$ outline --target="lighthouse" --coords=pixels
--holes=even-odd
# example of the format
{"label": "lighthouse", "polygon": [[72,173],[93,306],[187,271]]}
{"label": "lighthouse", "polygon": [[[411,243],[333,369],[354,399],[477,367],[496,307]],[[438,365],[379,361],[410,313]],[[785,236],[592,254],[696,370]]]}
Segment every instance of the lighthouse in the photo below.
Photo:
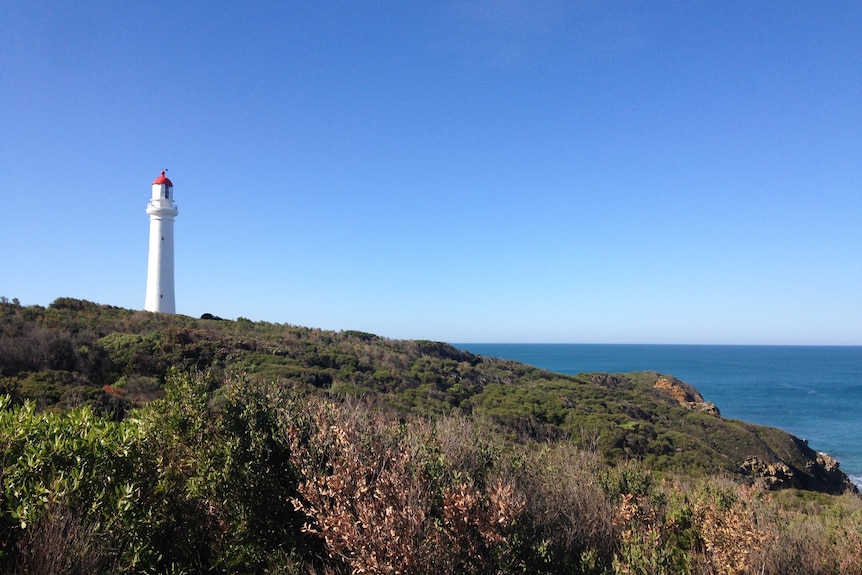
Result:
{"label": "lighthouse", "polygon": [[174,276],[174,219],[178,214],[178,210],[173,200],[173,184],[165,175],[163,170],[160,176],[153,181],[151,198],[146,210],[150,220],[149,251],[146,296],[144,310],[153,312],[175,314]]}

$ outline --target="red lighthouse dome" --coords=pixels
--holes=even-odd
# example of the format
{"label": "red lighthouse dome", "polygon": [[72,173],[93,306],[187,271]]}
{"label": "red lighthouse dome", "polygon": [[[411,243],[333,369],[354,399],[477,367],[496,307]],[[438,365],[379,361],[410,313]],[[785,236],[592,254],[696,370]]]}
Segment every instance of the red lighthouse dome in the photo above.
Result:
{"label": "red lighthouse dome", "polygon": [[172,182],[165,176],[165,172],[163,169],[160,176],[153,181],[153,185],[160,185],[165,184],[170,187],[173,186]]}

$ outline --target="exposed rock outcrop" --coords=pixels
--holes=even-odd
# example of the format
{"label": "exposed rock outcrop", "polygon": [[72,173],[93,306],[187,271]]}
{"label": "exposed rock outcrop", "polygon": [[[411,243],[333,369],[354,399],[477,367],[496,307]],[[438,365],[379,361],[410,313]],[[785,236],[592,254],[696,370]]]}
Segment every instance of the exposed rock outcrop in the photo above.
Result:
{"label": "exposed rock outcrop", "polygon": [[[795,468],[780,460],[772,462],[768,462],[754,456],[747,458],[740,467],[743,474],[762,481],[768,489],[775,490],[789,488],[805,489],[834,494],[840,494],[848,492],[858,493],[858,488],[839,468],[839,462],[824,453],[815,453],[806,447],[804,448],[811,452],[803,470]],[[804,440],[797,439],[799,444],[804,444]]]}
{"label": "exposed rock outcrop", "polygon": [[720,418],[720,412],[713,402],[706,402],[696,389],[692,386],[672,376],[659,375],[654,385],[655,388],[663,392],[675,400],[682,406],[691,410],[704,412]]}
{"label": "exposed rock outcrop", "polygon": [[790,466],[781,461],[775,462],[766,462],[755,456],[751,456],[745,460],[741,466],[741,471],[745,474],[757,479],[761,480],[768,489],[773,490],[788,488],[802,488],[802,483]]}
{"label": "exposed rock outcrop", "polygon": [[833,492],[843,492],[847,491],[858,493],[858,488],[839,467],[839,462],[830,456],[822,452],[818,452],[814,461],[808,463],[807,470],[817,481],[833,487]]}

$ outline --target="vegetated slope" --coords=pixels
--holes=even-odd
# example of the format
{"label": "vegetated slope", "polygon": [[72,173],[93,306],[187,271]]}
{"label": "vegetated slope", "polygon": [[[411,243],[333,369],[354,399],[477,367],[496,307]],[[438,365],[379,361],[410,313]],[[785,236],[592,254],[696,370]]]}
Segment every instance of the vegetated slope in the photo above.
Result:
{"label": "vegetated slope", "polygon": [[635,458],[654,470],[699,474],[731,473],[741,477],[762,476],[772,487],[794,487],[834,493],[855,488],[833,461],[812,451],[803,441],[781,430],[721,418],[690,386],[658,373],[560,375],[515,362],[478,356],[439,342],[390,340],[359,331],[337,332],[241,319],[231,321],[134,311],[61,297],[46,308],[0,302],[0,393],[9,393],[15,401],[34,398],[42,408],[55,410],[85,403],[121,419],[128,408],[160,396],[168,369],[207,372],[214,375],[238,373],[334,397],[356,397],[402,416],[439,416],[458,412],[490,419],[514,441],[569,440],[596,448],[610,463]]}

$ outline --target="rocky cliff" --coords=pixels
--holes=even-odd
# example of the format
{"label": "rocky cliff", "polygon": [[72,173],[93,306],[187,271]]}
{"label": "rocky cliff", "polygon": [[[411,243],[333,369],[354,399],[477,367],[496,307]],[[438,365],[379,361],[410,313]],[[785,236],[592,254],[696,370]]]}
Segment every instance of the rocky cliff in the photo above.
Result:
{"label": "rocky cliff", "polygon": [[706,402],[697,390],[692,386],[672,376],[659,375],[655,383],[654,387],[670,396],[682,406],[688,409],[702,412],[719,417],[720,412],[713,402]]}
{"label": "rocky cliff", "polygon": [[[858,488],[840,469],[839,462],[825,453],[816,452],[809,447],[807,441],[791,435],[791,439],[798,451],[794,453],[790,464],[772,451],[766,456],[748,455],[739,467],[741,473],[751,479],[760,481],[770,489],[780,489],[791,488],[812,490],[836,494],[847,492],[858,492]],[[706,402],[701,395],[694,387],[672,376],[658,374],[654,387],[672,398],[687,409],[701,412],[720,417],[720,410],[711,402]]]}

